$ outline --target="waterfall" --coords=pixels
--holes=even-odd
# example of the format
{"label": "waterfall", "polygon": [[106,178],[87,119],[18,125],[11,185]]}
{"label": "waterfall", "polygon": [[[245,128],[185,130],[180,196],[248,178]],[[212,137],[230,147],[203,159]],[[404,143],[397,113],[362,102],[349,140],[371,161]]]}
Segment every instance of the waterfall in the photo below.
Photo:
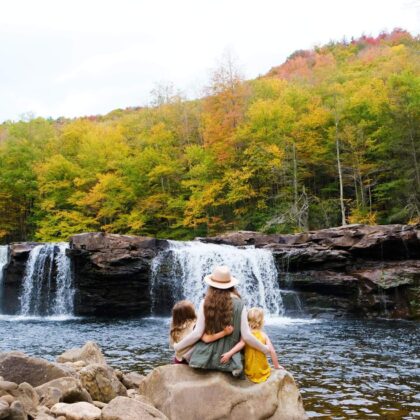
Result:
{"label": "waterfall", "polygon": [[0,246],[0,315],[2,312],[2,306],[1,308],[3,293],[3,283],[4,269],[6,265],[8,262],[9,253],[9,249],[7,245],[2,245],[4,246]]}
{"label": "waterfall", "polygon": [[22,292],[20,297],[21,305],[20,315],[25,316],[33,315],[40,316],[48,316],[71,315],[73,311],[73,303],[74,291],[72,283],[72,279],[70,261],[65,252],[68,247],[68,243],[47,243],[49,244],[37,245],[31,250],[27,264],[24,278]]}
{"label": "waterfall", "polygon": [[183,299],[191,300],[198,307],[207,287],[203,280],[204,276],[211,273],[214,267],[218,265],[228,265],[231,272],[240,282],[237,287],[248,307],[256,306],[264,308],[267,314],[279,315],[283,313],[283,307],[278,280],[278,274],[273,256],[270,251],[253,247],[238,248],[233,246],[203,243],[196,241],[183,242],[169,241],[169,248],[158,255],[152,263],[151,295],[152,305],[152,313],[163,313],[168,311],[176,301]]}

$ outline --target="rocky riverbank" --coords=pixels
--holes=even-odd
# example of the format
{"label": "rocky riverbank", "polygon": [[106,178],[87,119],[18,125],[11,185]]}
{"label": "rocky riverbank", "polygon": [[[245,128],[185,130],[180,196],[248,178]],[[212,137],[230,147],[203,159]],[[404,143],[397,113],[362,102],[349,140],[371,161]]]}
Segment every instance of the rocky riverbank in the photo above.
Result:
{"label": "rocky riverbank", "polygon": [[[379,226],[352,225],[344,227],[287,235],[274,234],[268,235],[255,232],[234,232],[210,238],[197,238],[198,241],[242,247],[251,245],[271,251],[275,257],[287,315],[308,315],[320,317],[380,317],[413,319],[420,318],[420,226],[391,225]],[[98,233],[86,233],[70,237],[70,247],[67,252],[72,262],[75,291],[74,314],[85,316],[122,316],[150,314],[153,259],[170,246],[168,241],[144,237]],[[2,308],[4,313],[16,313],[19,306],[19,295],[29,254],[35,243],[18,243],[10,245],[10,261],[5,270]],[[162,294],[171,292],[162,290]]]}
{"label": "rocky riverbank", "polygon": [[142,420],[153,419],[194,420],[198,418],[209,419],[279,419],[289,420],[306,418],[301,396],[293,378],[286,370],[274,371],[266,383],[253,384],[245,380],[234,379],[231,375],[219,372],[199,371],[184,365],[166,365],[155,369],[146,377],[134,372],[124,373],[109,366],[99,347],[94,342],[88,342],[81,348],[69,350],[58,357],[56,363],[34,358],[18,352],[0,353],[0,419],[9,420]]}

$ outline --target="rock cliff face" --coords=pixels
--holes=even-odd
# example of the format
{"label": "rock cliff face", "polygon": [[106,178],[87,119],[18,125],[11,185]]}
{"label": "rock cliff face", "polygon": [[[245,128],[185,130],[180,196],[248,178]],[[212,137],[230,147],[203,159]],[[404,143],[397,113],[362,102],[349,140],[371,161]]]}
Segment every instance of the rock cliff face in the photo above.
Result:
{"label": "rock cliff face", "polygon": [[361,316],[380,316],[400,318],[420,318],[420,226],[389,225],[379,226],[350,225],[345,227],[334,228],[291,235],[265,235],[253,232],[236,232],[209,238],[201,238],[202,241],[239,246],[251,245],[272,250],[278,264],[280,285],[285,289],[284,300],[290,312],[303,312],[327,317],[348,315]]}
{"label": "rock cliff face", "polygon": [[10,246],[10,258],[5,270],[3,281],[3,292],[0,297],[2,298],[0,305],[4,313],[8,314],[17,312],[20,307],[20,303],[19,298],[25,273],[26,265],[30,252],[39,243],[31,242],[25,242],[23,243],[15,243]]}
{"label": "rock cliff face", "polygon": [[151,260],[167,245],[166,241],[157,240],[152,238],[98,233],[88,233],[73,236],[70,240],[70,246],[69,255],[73,262],[74,277],[76,291],[75,302],[75,312],[79,315],[97,315],[102,316],[146,314],[150,311],[149,289]]}
{"label": "rock cliff face", "polygon": [[[420,226],[389,225],[379,226],[350,225],[345,227],[328,229],[291,235],[268,235],[255,232],[234,232],[210,238],[196,238],[200,241],[238,246],[253,246],[271,250],[276,260],[287,314],[309,314],[322,317],[353,316],[413,318],[420,318]],[[151,264],[154,257],[169,246],[167,241],[150,238],[98,233],[86,233],[70,237],[70,248],[67,252],[72,261],[73,273],[76,291],[75,302],[75,315],[120,316],[146,314],[150,312],[150,296]],[[29,253],[36,243],[17,243],[10,246],[10,262],[6,270],[2,307],[4,313],[16,313],[19,306],[19,295]]]}

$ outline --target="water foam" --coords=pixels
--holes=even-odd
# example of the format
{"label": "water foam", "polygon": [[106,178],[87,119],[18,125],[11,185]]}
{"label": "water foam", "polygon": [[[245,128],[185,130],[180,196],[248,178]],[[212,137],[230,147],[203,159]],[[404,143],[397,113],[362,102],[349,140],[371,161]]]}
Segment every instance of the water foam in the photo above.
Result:
{"label": "water foam", "polygon": [[203,280],[204,276],[211,273],[214,267],[218,265],[228,265],[233,275],[239,279],[238,288],[245,302],[248,307],[255,306],[262,307],[266,313],[279,315],[283,314],[283,305],[278,280],[278,274],[273,256],[270,251],[256,248],[252,246],[239,248],[233,246],[212,244],[195,241],[184,242],[170,241],[169,248],[158,255],[152,263],[151,296],[153,314],[160,313],[163,306],[169,306],[178,300],[185,299],[191,300],[197,307],[202,299],[207,287]]}

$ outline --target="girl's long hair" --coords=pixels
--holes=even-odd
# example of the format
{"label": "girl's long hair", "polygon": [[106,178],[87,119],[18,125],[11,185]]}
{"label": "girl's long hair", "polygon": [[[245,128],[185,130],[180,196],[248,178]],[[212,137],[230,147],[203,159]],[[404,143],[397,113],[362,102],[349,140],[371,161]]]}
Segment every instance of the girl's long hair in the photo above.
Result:
{"label": "girl's long hair", "polygon": [[208,334],[214,334],[222,330],[227,326],[232,324],[233,312],[233,303],[231,295],[232,293],[240,298],[240,295],[234,287],[227,289],[220,289],[209,286],[205,297],[204,304],[205,326],[205,332]]}
{"label": "girl's long hair", "polygon": [[172,312],[172,319],[170,332],[170,336],[176,344],[179,340],[181,334],[188,325],[196,322],[196,314],[194,306],[192,302],[185,300],[175,303]]}

